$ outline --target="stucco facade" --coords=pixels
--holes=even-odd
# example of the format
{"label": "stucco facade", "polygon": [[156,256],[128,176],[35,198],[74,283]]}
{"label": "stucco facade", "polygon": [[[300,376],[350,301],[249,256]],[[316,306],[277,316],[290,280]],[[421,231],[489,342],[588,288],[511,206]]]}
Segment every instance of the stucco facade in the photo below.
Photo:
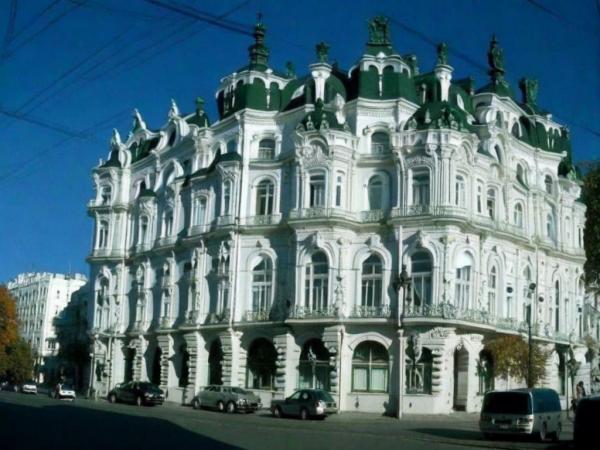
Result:
{"label": "stucco facade", "polygon": [[[158,130],[150,130],[137,110],[132,131],[124,142],[115,131],[108,160],[93,170],[97,194],[87,207],[95,223],[94,245],[89,260],[94,293],[89,312],[94,351],[92,385],[101,395],[116,383],[130,379],[152,380],[167,389],[169,400],[188,402],[201,385],[219,383],[246,386],[262,394],[264,402],[290,394],[299,386],[325,387],[338,397],[340,409],[396,413],[400,383],[405,386],[403,410],[409,413],[444,413],[455,409],[478,410],[483,392],[492,386],[493,365],[485,351],[485,341],[501,333],[523,335],[526,331],[526,307],[533,298],[534,340],[552,351],[544,384],[559,389],[565,351],[570,347],[585,368],[583,338],[588,331],[584,319],[583,246],[584,205],[578,201],[581,190],[572,166],[568,131],[536,106],[537,84],[522,80],[523,102],[517,101],[504,77],[502,51],[494,39],[488,52],[491,82],[477,91],[469,79],[455,81],[444,44],[438,48],[438,61],[431,72],[420,74],[414,55],[400,57],[392,48],[385,18],[371,20],[366,54],[348,72],[328,63],[327,45],[317,45],[317,61],[303,78],[296,76],[290,64],[285,75],[269,68],[264,26],[257,25],[248,65],[222,79],[216,95],[220,119],[211,125],[199,99],[195,113],[183,115],[173,101],[165,124]],[[397,280],[404,264],[412,281],[411,287],[398,289]],[[497,379],[496,386],[516,382]]]}

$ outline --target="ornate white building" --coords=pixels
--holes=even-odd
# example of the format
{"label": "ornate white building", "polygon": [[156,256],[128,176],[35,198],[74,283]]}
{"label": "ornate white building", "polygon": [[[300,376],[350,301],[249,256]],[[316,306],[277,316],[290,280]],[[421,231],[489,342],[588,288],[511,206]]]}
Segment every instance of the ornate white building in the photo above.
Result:
{"label": "ornate white building", "polygon": [[87,280],[85,276],[80,274],[64,275],[66,274],[42,273],[23,273],[7,283],[7,288],[16,302],[16,309],[20,336],[30,344],[35,358],[37,379],[41,382],[48,378],[52,378],[51,372],[57,368],[52,364],[58,351],[58,345],[54,321],[69,302],[73,293],[85,284]]}
{"label": "ornate white building", "polygon": [[[269,68],[264,26],[258,23],[248,65],[223,78],[216,94],[220,119],[211,125],[199,98],[195,114],[183,114],[173,102],[165,125],[152,131],[136,110],[133,129],[124,142],[115,130],[109,159],[93,170],[97,196],[87,206],[96,226],[94,244],[89,260],[95,296],[89,310],[94,348],[92,387],[102,394],[116,383],[131,379],[150,380],[166,388],[170,401],[189,401],[199,387],[213,382],[244,386],[261,393],[266,404],[303,386],[325,387],[337,396],[341,409],[395,413],[401,400],[406,413],[442,413],[454,409],[478,410],[482,393],[494,383],[492,362],[485,341],[499,334],[524,335],[527,306],[533,299],[534,340],[552,351],[544,383],[564,393],[565,353],[570,346],[585,367],[583,337],[589,332],[583,316],[583,228],[585,207],[578,199],[581,189],[572,168],[569,132],[536,104],[537,82],[522,79],[523,102],[519,102],[505,79],[502,52],[494,38],[489,48],[490,83],[476,91],[472,78],[455,79],[444,43],[439,45],[437,63],[431,72],[420,73],[415,55],[401,56],[392,48],[385,17],[371,20],[366,53],[348,71],[328,63],[328,45],[317,44],[317,59],[306,76],[296,76],[290,62],[284,74]],[[412,282],[409,288],[397,287],[403,264]],[[496,379],[498,386],[516,382]]]}

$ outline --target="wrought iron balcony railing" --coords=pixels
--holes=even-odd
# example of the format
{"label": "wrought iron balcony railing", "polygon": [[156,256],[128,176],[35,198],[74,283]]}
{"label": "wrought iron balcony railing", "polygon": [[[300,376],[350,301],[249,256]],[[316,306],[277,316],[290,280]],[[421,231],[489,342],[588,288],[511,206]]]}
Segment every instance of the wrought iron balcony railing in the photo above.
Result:
{"label": "wrought iron balcony railing", "polygon": [[301,305],[295,305],[292,309],[290,313],[290,318],[295,319],[310,319],[329,318],[336,317],[336,313],[334,308],[330,306],[318,309],[315,309]]}
{"label": "wrought iron balcony railing", "polygon": [[389,318],[391,315],[391,309],[389,305],[368,306],[362,305],[356,305],[352,310],[350,316],[352,318]]}

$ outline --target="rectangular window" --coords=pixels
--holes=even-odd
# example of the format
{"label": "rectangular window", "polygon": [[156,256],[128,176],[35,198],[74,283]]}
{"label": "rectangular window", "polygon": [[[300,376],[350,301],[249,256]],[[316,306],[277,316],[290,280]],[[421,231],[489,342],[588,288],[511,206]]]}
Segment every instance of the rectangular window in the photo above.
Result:
{"label": "rectangular window", "polygon": [[412,189],[413,187],[413,205],[420,206],[424,206],[429,205],[430,200],[429,196],[430,190],[430,186],[429,173],[418,172],[413,175]]}
{"label": "rectangular window", "polygon": [[335,203],[336,208],[337,207],[341,207],[342,205],[342,189],[343,177],[340,175],[338,175],[336,181]]}
{"label": "rectangular window", "polygon": [[325,175],[314,175],[310,177],[310,197],[309,201],[310,207],[321,207],[325,206]]}

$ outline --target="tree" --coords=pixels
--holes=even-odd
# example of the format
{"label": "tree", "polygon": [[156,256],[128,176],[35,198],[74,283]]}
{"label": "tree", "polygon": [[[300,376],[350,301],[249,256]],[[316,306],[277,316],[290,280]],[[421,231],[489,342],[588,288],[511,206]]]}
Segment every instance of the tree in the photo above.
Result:
{"label": "tree", "polygon": [[8,363],[6,352],[8,347],[18,340],[18,325],[16,315],[16,303],[5,286],[0,285],[0,376],[4,372]]}
{"label": "tree", "polygon": [[6,354],[7,366],[5,370],[5,377],[14,383],[19,384],[32,377],[33,371],[33,359],[31,349],[28,343],[20,337],[17,341],[9,345],[6,350]]}
{"label": "tree", "polygon": [[600,164],[596,163],[590,166],[589,170],[585,176],[582,190],[581,199],[587,206],[585,224],[584,245],[586,256],[586,261],[584,267],[586,281],[589,286],[600,286],[600,240],[597,238],[600,233]]}
{"label": "tree", "polygon": [[[508,335],[497,337],[489,341],[485,347],[493,356],[495,374],[504,378],[510,377],[522,381],[527,380],[528,374],[528,363],[529,349],[528,344],[521,336]],[[532,383],[534,386],[544,377],[546,362],[549,356],[549,352],[545,351],[537,344],[533,342],[532,347]]]}

